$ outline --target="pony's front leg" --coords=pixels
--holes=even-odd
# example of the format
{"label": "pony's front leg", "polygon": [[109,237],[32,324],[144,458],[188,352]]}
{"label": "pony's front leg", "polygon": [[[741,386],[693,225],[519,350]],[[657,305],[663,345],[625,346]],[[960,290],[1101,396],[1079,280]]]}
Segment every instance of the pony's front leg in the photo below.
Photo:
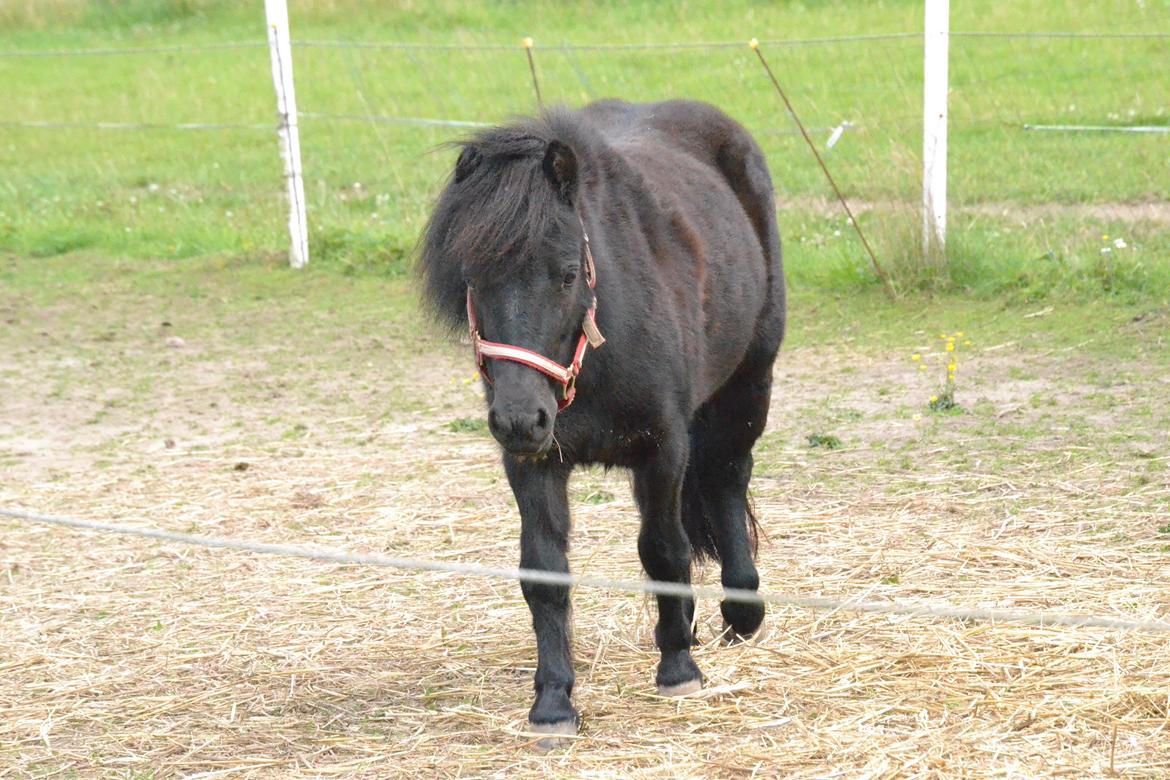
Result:
{"label": "pony's front leg", "polygon": [[[522,590],[532,615],[537,644],[538,658],[535,676],[535,701],[529,713],[530,726],[533,731],[563,736],[576,734],[579,718],[570,700],[575,679],[571,659],[569,614],[570,604],[569,588],[565,586],[523,582]],[[505,470],[517,501],[521,519],[521,568],[568,573],[567,547],[570,524],[567,489],[570,468],[561,463],[522,461],[505,454]],[[539,746],[546,749],[559,743],[555,736],[540,741]]]}
{"label": "pony's front leg", "polygon": [[[690,543],[681,521],[681,494],[688,454],[687,438],[683,435],[663,436],[650,459],[634,471],[634,492],[642,517],[638,548],[643,567],[652,580],[690,584]],[[702,688],[702,676],[690,653],[693,637],[694,599],[674,596],[657,596],[659,618],[655,633],[656,642],[661,652],[661,660],[656,676],[657,687],[662,695],[683,695]]]}

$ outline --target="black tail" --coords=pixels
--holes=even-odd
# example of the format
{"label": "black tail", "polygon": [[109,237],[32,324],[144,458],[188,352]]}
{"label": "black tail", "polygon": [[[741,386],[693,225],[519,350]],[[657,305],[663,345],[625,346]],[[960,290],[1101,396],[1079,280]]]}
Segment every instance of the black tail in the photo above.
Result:
{"label": "black tail", "polygon": [[[704,504],[700,485],[693,460],[688,466],[683,486],[682,505],[682,521],[690,543],[693,558],[698,561],[707,560],[721,560],[713,519]],[[745,508],[745,522],[754,558],[758,550],[760,531],[750,494],[746,497]]]}
{"label": "black tail", "polygon": [[750,541],[753,559],[757,557],[759,548],[761,529],[755,514],[754,501],[749,490],[745,498],[745,511],[748,537]]}

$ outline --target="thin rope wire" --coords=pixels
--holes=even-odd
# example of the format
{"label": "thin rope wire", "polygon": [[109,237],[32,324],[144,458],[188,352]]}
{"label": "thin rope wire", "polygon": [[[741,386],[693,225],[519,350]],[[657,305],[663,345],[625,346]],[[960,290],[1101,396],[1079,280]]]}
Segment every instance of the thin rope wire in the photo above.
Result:
{"label": "thin rope wire", "polygon": [[515,51],[515,45],[495,44],[478,44],[474,43],[464,44],[387,41],[363,41],[304,39],[297,39],[292,41],[293,47],[316,48],[345,48],[399,50],[426,50],[449,51],[472,50],[501,51]]}
{"label": "thin rope wire", "polygon": [[96,122],[50,121],[26,120],[22,121],[12,120],[0,120],[0,127],[20,127],[34,129],[97,129],[120,130],[235,130],[239,129],[272,131],[275,126],[271,124],[209,123],[180,123],[176,124],[102,121]]}
{"label": "thin rope wire", "polygon": [[1170,39],[1170,32],[1143,32],[1131,33],[1119,32],[1113,33],[1048,31],[1028,32],[952,31],[949,36],[963,38],[991,38],[1014,39],[1057,39],[1061,38],[1078,39]]}
{"label": "thin rope wire", "polygon": [[[261,130],[270,132],[278,127],[274,124],[210,123],[181,123],[177,124],[103,121],[93,122],[26,120],[0,120],[0,127],[39,129],[95,129],[118,130],[174,130],[191,131],[234,130]],[[471,121],[434,118],[369,115],[343,115],[308,112],[298,112],[298,118],[316,121],[331,121],[381,123],[427,126],[475,128],[489,127],[491,123]]]}
{"label": "thin rope wire", "polygon": [[299,116],[304,119],[327,121],[338,121],[382,123],[428,126],[461,127],[472,128],[491,127],[490,123],[471,121],[415,117],[404,117],[377,115],[332,114],[308,112],[299,112]]}
{"label": "thin rope wire", "polygon": [[[293,40],[295,46],[318,48],[343,48],[347,47],[394,50],[412,49],[514,51],[514,45],[498,44],[434,44],[415,42],[352,42],[340,40],[317,40]],[[534,44],[532,48],[542,48],[552,50],[663,50],[686,49],[726,49],[742,47],[742,42],[720,41],[709,42],[696,41],[688,42],[603,43],[591,44]],[[921,32],[900,32],[896,33],[807,38],[803,39],[779,39],[761,40],[762,44],[789,46],[914,39],[923,37]]]}
{"label": "thin rope wire", "polygon": [[97,56],[179,53],[192,53],[268,47],[266,42],[252,41],[242,41],[197,45],[180,45],[147,47],[72,49],[28,50],[0,50],[0,58]]}
{"label": "thin rope wire", "polygon": [[[276,124],[210,123],[181,123],[177,124],[99,121],[87,122],[37,120],[0,120],[0,127],[39,129],[74,129],[211,131],[216,130],[256,130],[271,131],[277,128]],[[330,122],[376,123],[428,127],[481,128],[492,127],[493,123],[477,121],[422,117],[409,117],[382,115],[338,114],[298,111],[298,117],[302,120]],[[916,116],[905,116],[894,122],[850,122],[851,129],[872,129],[878,127],[908,127],[922,120]],[[799,129],[782,129],[769,126],[755,131],[758,135],[799,136]],[[831,133],[835,126],[807,128],[818,133]],[[1008,120],[998,119],[982,120],[988,123],[1006,123]]]}
{"label": "thin rope wire", "polygon": [[928,604],[919,605],[888,602],[801,596],[649,580],[638,582],[531,569],[491,567],[474,564],[350,553],[329,549],[256,542],[205,536],[72,518],[50,516],[19,510],[0,508],[0,516],[43,524],[131,536],[204,547],[354,565],[378,566],[413,571],[427,571],[562,586],[691,598],[706,598],[749,603],[762,603],[824,611],[871,613],[960,620],[1052,626],[1089,627],[1151,632],[1170,632],[1170,622],[1155,620],[1136,620],[1088,615],[1070,615],[1031,611],[970,608]]}
{"label": "thin rope wire", "polygon": [[[729,49],[742,48],[742,41],[721,41],[717,42],[673,42],[570,44],[554,47],[572,50],[669,50],[692,49]],[[868,34],[807,38],[760,40],[761,44],[780,46],[794,46],[865,42],[895,41],[899,40],[922,39],[922,32],[900,32],[885,34]]]}
{"label": "thin rope wire", "polygon": [[[403,179],[400,166],[395,164],[395,160],[380,123],[367,122],[381,149],[383,166],[390,171],[401,197],[405,200],[407,193],[407,187]],[[359,101],[366,116],[373,115],[373,109],[366,95],[365,80],[358,69],[357,58],[352,49],[348,49],[343,52],[349,77]]]}
{"label": "thin rope wire", "polygon": [[[215,44],[144,47],[0,51],[0,58],[100,56],[176,53],[193,53],[268,47],[266,42],[240,41]],[[292,41],[293,46],[312,48],[359,48],[397,50],[464,50],[513,51],[515,46],[507,44],[463,44],[408,42],[358,42],[331,40],[300,39]],[[951,37],[1019,39],[1170,39],[1170,32],[1081,32],[1047,31],[1026,32],[952,31]],[[575,50],[633,50],[730,49],[742,46],[739,41],[691,42],[665,42],[538,45],[539,48]],[[921,39],[922,32],[897,32],[882,34],[870,34],[784,39],[761,39],[761,45],[780,46],[795,46]]]}
{"label": "thin rope wire", "polygon": [[1111,126],[1089,125],[1046,125],[1024,124],[1023,129],[1033,131],[1080,132],[1111,133],[1165,134],[1170,133],[1170,126]]}
{"label": "thin rope wire", "polygon": [[755,53],[801,133],[842,206],[868,254],[875,272],[889,296],[895,298],[896,292],[891,281],[880,264],[861,227],[854,215],[845,197],[827,167],[815,144],[810,137],[788,97],[770,67],[757,40],[753,39],[749,45]]}

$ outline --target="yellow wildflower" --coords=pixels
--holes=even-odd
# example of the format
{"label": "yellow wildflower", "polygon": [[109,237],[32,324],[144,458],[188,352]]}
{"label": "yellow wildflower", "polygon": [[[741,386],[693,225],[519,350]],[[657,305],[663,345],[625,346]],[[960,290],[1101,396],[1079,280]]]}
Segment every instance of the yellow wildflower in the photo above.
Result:
{"label": "yellow wildflower", "polygon": [[955,344],[954,341],[948,341],[945,348],[947,352],[953,352],[955,348]]}
{"label": "yellow wildflower", "polygon": [[921,359],[921,355],[916,353],[911,356],[911,360],[915,362],[919,362]]}
{"label": "yellow wildflower", "polygon": [[948,364],[948,372],[952,374],[956,372],[957,368],[957,363],[953,362]]}
{"label": "yellow wildflower", "polygon": [[930,398],[930,403],[936,403],[938,400],[938,396],[933,394]]}

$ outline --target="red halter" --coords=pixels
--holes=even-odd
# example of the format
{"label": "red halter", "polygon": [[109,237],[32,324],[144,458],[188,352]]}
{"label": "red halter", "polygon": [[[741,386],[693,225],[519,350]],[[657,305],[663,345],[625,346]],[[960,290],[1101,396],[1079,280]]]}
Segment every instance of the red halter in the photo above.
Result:
{"label": "red halter", "polygon": [[[467,292],[466,302],[471,341],[479,370],[485,381],[490,384],[491,380],[486,370],[485,359],[507,360],[525,365],[543,373],[563,386],[562,396],[558,401],[558,411],[567,408],[575,398],[577,377],[580,371],[587,347],[599,348],[605,341],[596,324],[595,317],[597,302],[595,294],[582,322],[582,332],[577,344],[572,361],[568,366],[564,366],[536,352],[517,346],[484,340],[479,335],[470,286]],[[596,288],[596,271],[587,233],[582,222],[584,243],[586,280],[591,291]]]}

